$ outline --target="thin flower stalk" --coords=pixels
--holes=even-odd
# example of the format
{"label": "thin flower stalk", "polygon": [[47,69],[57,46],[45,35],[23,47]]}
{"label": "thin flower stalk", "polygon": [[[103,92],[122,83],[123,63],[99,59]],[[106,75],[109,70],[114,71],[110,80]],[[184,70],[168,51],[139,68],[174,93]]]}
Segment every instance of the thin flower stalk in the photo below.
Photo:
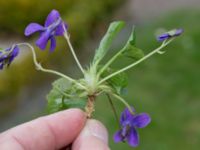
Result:
{"label": "thin flower stalk", "polygon": [[100,76],[112,63],[127,49],[124,48],[122,49],[109,60],[99,72],[98,75]]}
{"label": "thin flower stalk", "polygon": [[40,63],[37,62],[37,59],[35,51],[33,47],[28,43],[20,43],[16,45],[21,46],[25,46],[29,47],[32,53],[33,57],[33,61],[36,67],[36,69],[44,72],[54,74],[64,78],[80,86],[81,88],[86,89],[86,87],[79,83],[75,80],[71,78],[66,75],[56,71],[50,69],[46,69],[42,67]]}
{"label": "thin flower stalk", "polygon": [[129,110],[133,115],[134,113],[131,108],[131,107],[123,98],[116,94],[112,93],[111,94],[111,95],[122,102]]}
{"label": "thin flower stalk", "polygon": [[111,98],[109,94],[106,94],[107,97],[113,111],[114,115],[120,129],[120,126],[117,112]]}
{"label": "thin flower stalk", "polygon": [[70,41],[70,38],[64,24],[63,23],[64,32],[64,36],[67,41],[68,44],[71,52],[79,68],[84,75],[84,70],[78,58],[77,57],[73,47]]}
{"label": "thin flower stalk", "polygon": [[161,54],[164,53],[160,50],[163,48],[173,41],[173,39],[168,40],[170,41],[164,42],[163,42],[161,46],[151,52],[142,58],[135,62],[129,65],[128,66],[121,69],[117,71],[112,74],[111,74],[104,78],[100,81],[99,80],[99,84],[101,84],[107,80],[113,77],[114,76],[115,76],[121,73],[126,71],[131,68],[137,65],[153,55],[157,53]]}

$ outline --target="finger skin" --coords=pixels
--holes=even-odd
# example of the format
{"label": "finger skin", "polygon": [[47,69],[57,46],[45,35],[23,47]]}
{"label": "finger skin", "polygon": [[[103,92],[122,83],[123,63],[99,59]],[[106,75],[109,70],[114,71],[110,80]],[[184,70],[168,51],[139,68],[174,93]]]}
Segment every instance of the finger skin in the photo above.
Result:
{"label": "finger skin", "polygon": [[88,120],[87,120],[86,124],[82,131],[81,132],[75,140],[72,146],[72,150],[109,150],[108,143],[108,134],[106,129],[103,125],[103,124],[96,120],[92,119]]}
{"label": "finger skin", "polygon": [[30,122],[21,125],[11,129],[1,134],[0,135],[0,149],[5,150],[9,150],[13,149],[18,150],[52,150],[59,149],[71,143],[78,135],[84,126],[86,121],[86,115],[81,110],[77,109],[70,109],[68,110],[56,113],[55,114],[39,118]]}
{"label": "finger skin", "polygon": [[83,140],[85,141],[82,141],[78,147],[73,147],[72,150],[110,150],[107,144],[102,141],[99,139],[95,137],[91,137],[93,136],[89,137],[88,137]]}

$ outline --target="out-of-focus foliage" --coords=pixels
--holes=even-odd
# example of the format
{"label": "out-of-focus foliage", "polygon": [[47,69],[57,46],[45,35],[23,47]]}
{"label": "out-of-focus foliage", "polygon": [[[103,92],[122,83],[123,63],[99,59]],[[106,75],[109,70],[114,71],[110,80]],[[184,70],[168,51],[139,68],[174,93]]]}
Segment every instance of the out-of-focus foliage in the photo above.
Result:
{"label": "out-of-focus foliage", "polygon": [[[15,63],[11,64],[10,68],[6,68],[2,71],[1,69],[0,76],[0,114],[4,114],[5,113],[14,107],[15,107],[16,104],[18,100],[17,96],[18,97],[19,96],[21,92],[20,92],[25,86],[32,85],[32,87],[36,86],[38,83],[38,85],[44,83],[48,78],[48,76],[44,76],[44,74],[40,73],[34,69],[35,67],[32,61],[30,61],[30,58],[25,58],[21,61],[17,60],[17,63]],[[22,62],[26,62],[25,66],[24,64],[23,66]],[[37,75],[37,79],[33,77]]]}
{"label": "out-of-focus foliage", "polygon": [[[24,36],[23,32],[26,26],[31,22],[37,22],[43,24],[45,19],[49,12],[53,9],[57,9],[60,13],[63,19],[68,23],[69,31],[72,36],[72,40],[76,48],[81,46],[81,45],[89,36],[95,29],[98,24],[102,24],[102,21],[106,21],[113,11],[118,5],[125,1],[119,0],[102,0],[98,1],[90,0],[64,0],[60,1],[50,0],[35,0],[31,1],[27,0],[0,0],[0,33],[9,34],[10,38],[15,34],[20,37]],[[36,73],[35,68],[32,61],[31,54],[25,58],[21,59],[18,63],[14,63],[8,70],[0,71],[0,115],[8,110],[10,105],[16,105],[17,97],[24,86],[30,84],[40,86],[41,81],[38,84],[39,79],[43,78],[41,79],[45,82],[48,78],[41,77],[41,75],[47,75],[43,73]],[[37,51],[40,55],[39,59],[42,63],[42,65],[46,65],[49,61],[48,68],[55,68],[56,64],[65,70],[66,67],[62,66],[62,63],[66,65],[69,60],[67,55],[68,53],[64,51],[66,48],[66,43],[58,37],[57,42],[57,49],[54,53],[49,55],[48,52],[41,52]],[[24,50],[19,53],[23,53],[26,49],[22,49]]]}
{"label": "out-of-focus foliage", "polygon": [[[148,127],[143,130],[139,129],[140,137],[140,145],[136,150],[142,150],[146,149],[151,150],[175,150],[179,149],[184,150],[199,150],[200,144],[200,99],[200,71],[199,67],[200,61],[200,52],[199,48],[200,38],[200,31],[199,27],[200,21],[200,11],[185,10],[178,13],[174,13],[169,16],[163,16],[162,19],[155,22],[149,22],[141,27],[137,27],[137,45],[143,49],[145,53],[147,53],[154,49],[159,44],[154,35],[156,29],[163,27],[169,30],[179,26],[185,30],[182,36],[178,38],[167,47],[165,48],[166,52],[164,55],[156,55],[145,62],[128,71],[129,81],[127,100],[136,108],[138,112],[147,112],[151,115],[152,121]],[[108,105],[105,101],[106,97],[97,100],[96,115],[99,119],[104,121],[108,128],[111,129],[115,120]],[[112,136],[110,136],[111,146],[112,149],[120,150],[131,149],[126,143],[113,144],[112,140]],[[120,102],[112,101],[115,102],[117,110],[122,111],[123,107]],[[111,130],[110,134],[113,134],[118,127],[116,126]],[[108,114],[105,118],[102,114],[102,107],[104,114]],[[120,66],[125,64],[118,63],[115,65]]]}
{"label": "out-of-focus foliage", "polygon": [[4,31],[5,32],[13,33],[13,32],[21,34],[28,23],[33,22],[38,22],[43,23],[46,16],[52,9],[56,9],[60,12],[62,17],[68,22],[70,27],[77,32],[79,36],[87,33],[89,29],[99,22],[100,20],[105,19],[105,16],[111,12],[115,6],[119,5],[119,3],[123,1],[119,0],[103,0],[99,1],[89,0],[65,0],[61,1],[47,0],[36,0],[32,1],[22,0],[2,0],[0,3],[1,8],[0,11],[0,27],[1,31],[0,32]]}
{"label": "out-of-focus foliage", "polygon": [[38,22],[42,22],[46,15],[47,14],[49,13],[52,8],[58,8],[61,13],[65,13],[69,10],[68,9],[75,1],[70,0],[60,1],[61,2],[50,0],[41,0],[43,1],[37,0],[32,1],[22,0],[1,0],[0,3],[1,8],[0,11],[0,28],[4,30],[2,31],[13,33],[13,31],[17,33],[23,33],[23,31],[26,25],[30,22],[34,21]]}

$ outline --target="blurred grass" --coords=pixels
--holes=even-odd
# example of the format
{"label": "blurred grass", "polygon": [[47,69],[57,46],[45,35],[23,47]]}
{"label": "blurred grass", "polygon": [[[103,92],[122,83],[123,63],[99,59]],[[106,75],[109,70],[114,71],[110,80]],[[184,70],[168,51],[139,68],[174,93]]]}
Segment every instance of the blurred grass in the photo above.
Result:
{"label": "blurred grass", "polygon": [[[200,37],[200,30],[199,26],[200,22],[200,11],[190,10],[184,10],[179,12],[171,14],[153,22],[149,22],[144,25],[137,28],[137,36],[138,34],[137,46],[143,49],[147,53],[154,49],[158,44],[155,39],[154,32],[157,28],[164,27],[170,29],[177,27],[182,27],[185,31],[183,35],[175,40],[171,45],[165,48],[166,52],[164,55],[156,55],[134,68],[128,71],[129,77],[128,95],[126,97],[130,104],[134,106],[138,112],[148,112],[152,118],[151,124],[146,129],[139,129],[140,137],[140,146],[134,149],[141,150],[147,149],[150,150],[175,150],[179,149],[184,150],[199,150],[200,144],[200,79],[199,81],[200,73],[199,67],[200,61],[200,53],[199,49]],[[96,117],[104,122],[108,129],[111,136],[110,139],[110,144],[112,149],[120,150],[131,149],[126,143],[116,144],[112,143],[112,135],[117,128],[114,117],[111,112],[108,102],[105,102],[106,97],[103,97],[97,101],[96,110],[97,110]],[[123,108],[119,102],[115,102],[118,112],[122,112]],[[120,66],[124,63],[120,62],[115,64]]]}

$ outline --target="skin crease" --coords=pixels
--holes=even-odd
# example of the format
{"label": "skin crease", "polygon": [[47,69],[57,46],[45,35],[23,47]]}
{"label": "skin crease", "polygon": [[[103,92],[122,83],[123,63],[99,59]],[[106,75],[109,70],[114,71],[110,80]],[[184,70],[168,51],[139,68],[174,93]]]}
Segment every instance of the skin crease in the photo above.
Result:
{"label": "skin crease", "polygon": [[84,112],[78,109],[71,109],[60,112],[47,116],[39,118],[24,124],[18,126],[8,130],[0,134],[0,149],[3,150],[57,150],[62,149],[68,145],[72,143],[72,150],[109,150],[107,143],[108,141],[108,136],[106,128],[97,120],[87,120]]}

